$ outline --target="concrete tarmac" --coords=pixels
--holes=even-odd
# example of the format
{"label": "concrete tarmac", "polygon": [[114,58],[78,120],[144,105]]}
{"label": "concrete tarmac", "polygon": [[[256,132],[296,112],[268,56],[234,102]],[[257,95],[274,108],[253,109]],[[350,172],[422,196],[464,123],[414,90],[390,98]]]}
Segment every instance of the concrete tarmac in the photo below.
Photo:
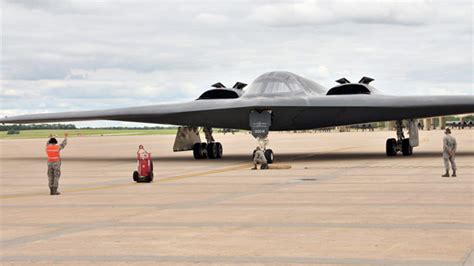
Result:
{"label": "concrete tarmac", "polygon": [[[54,264],[87,265],[188,265],[199,263],[205,265],[293,265],[473,265],[474,226],[474,130],[452,131],[458,142],[458,178],[441,178],[444,169],[441,154],[443,131],[420,131],[421,144],[410,157],[398,156],[391,158],[385,157],[385,139],[395,136],[394,132],[315,133],[310,134],[270,133],[270,145],[276,156],[276,163],[291,165],[292,169],[251,171],[251,153],[257,142],[247,133],[214,135],[224,145],[224,159],[194,161],[190,152],[172,153],[174,136],[141,136],[83,137],[70,138],[68,146],[62,153],[63,162],[59,196],[48,196],[44,146],[47,139],[1,140],[0,171],[1,265]],[[135,184],[130,176],[136,167],[135,152],[140,143],[154,155],[155,169],[155,182],[150,184]]]}

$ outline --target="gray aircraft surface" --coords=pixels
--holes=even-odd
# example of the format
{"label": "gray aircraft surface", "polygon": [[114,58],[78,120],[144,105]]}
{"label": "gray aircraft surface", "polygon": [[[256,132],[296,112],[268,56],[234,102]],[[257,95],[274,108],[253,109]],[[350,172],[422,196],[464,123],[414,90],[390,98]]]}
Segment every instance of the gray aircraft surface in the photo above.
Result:
{"label": "gray aircraft surface", "polygon": [[[244,83],[238,82],[231,88],[227,88],[221,83],[217,83],[195,100],[190,102],[103,110],[37,114],[0,118],[0,123],[31,123],[100,120],[107,120],[180,125],[173,148],[176,151],[193,150],[194,158],[199,159],[209,158],[214,159],[222,157],[222,145],[214,140],[211,128],[221,128],[251,130],[253,136],[259,140],[259,144],[265,149],[265,154],[269,162],[273,161],[273,151],[267,147],[269,131],[302,130],[371,122],[396,120],[397,137],[388,139],[386,143],[386,154],[391,157],[401,151],[403,155],[411,155],[414,146],[418,146],[418,129],[414,119],[437,116],[469,113],[474,112],[474,96],[394,96],[384,95],[368,84],[374,80],[365,76],[357,83],[352,83],[345,78],[337,79],[338,85],[328,90],[314,81],[289,72],[277,71],[266,73],[258,77],[248,86]],[[201,142],[198,130],[201,126],[204,130],[207,142]],[[408,139],[404,135],[403,126],[404,119],[409,135]]]}

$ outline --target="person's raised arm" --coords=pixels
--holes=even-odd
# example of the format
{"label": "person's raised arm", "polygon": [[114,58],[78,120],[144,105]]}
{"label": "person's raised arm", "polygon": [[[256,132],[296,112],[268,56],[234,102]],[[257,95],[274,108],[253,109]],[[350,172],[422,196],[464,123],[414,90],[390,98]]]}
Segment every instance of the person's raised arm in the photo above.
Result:
{"label": "person's raised arm", "polygon": [[61,150],[64,149],[67,144],[67,141],[68,133],[65,133],[64,135],[64,139],[60,145],[60,148]]}

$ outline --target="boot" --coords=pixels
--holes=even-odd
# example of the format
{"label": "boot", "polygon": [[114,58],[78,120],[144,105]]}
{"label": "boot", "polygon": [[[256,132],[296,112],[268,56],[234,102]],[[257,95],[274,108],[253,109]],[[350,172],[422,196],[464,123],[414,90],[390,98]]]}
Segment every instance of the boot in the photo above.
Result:
{"label": "boot", "polygon": [[456,170],[454,168],[453,171],[452,177],[456,177]]}
{"label": "boot", "polygon": [[450,177],[449,172],[449,170],[446,170],[446,172],[443,176],[442,174],[442,177]]}
{"label": "boot", "polygon": [[50,187],[50,195],[54,195],[53,187]]}
{"label": "boot", "polygon": [[268,169],[268,164],[262,164],[260,169],[263,170]]}
{"label": "boot", "polygon": [[60,195],[61,193],[57,191],[57,187],[53,187],[53,194],[51,195]]}

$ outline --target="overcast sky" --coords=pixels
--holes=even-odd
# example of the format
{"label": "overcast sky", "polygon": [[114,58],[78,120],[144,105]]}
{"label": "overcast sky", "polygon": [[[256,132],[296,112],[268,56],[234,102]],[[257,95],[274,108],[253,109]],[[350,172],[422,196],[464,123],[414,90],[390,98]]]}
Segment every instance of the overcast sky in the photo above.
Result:
{"label": "overcast sky", "polygon": [[[284,70],[296,73],[313,80],[328,88],[335,85],[334,80],[344,77],[357,82],[363,75],[375,78],[373,85],[383,92],[394,95],[473,94],[472,1],[203,1],[109,1],[1,0],[1,116],[46,112],[115,108],[195,99],[212,84],[219,81],[231,87],[237,81],[249,83],[262,73],[275,70]],[[119,125],[115,123],[86,122],[79,125]]]}

